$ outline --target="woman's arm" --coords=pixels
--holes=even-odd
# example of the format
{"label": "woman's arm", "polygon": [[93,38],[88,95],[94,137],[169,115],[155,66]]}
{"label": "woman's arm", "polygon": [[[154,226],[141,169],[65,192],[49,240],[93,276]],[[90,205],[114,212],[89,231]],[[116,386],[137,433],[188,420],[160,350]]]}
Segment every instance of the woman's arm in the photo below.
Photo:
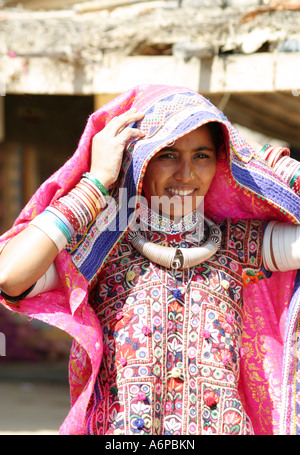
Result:
{"label": "woman's arm", "polygon": [[[89,215],[96,217],[101,209],[101,196],[97,187],[93,187],[92,182],[87,183],[86,178],[84,183],[79,184],[65,196],[58,201],[62,201],[61,206],[54,206],[47,209],[35,218],[25,229],[6,244],[0,255],[0,291],[12,297],[21,295],[25,292],[45,274],[55,259],[60,250],[67,244],[66,228],[63,233],[59,230],[62,225],[63,218],[70,229],[69,233],[79,225],[87,220],[90,222]],[[132,109],[109,122],[104,129],[95,135],[92,145],[91,164],[90,172],[106,189],[117,180],[121,165],[125,144],[131,138],[141,139],[145,135],[137,128],[129,128],[128,125],[142,119],[143,114]],[[54,214],[59,215],[61,207],[68,209],[61,215],[58,224]],[[76,209],[80,205],[85,210],[78,214],[79,219],[75,219]],[[67,220],[66,211],[75,215]],[[90,206],[81,205],[90,202]],[[99,200],[96,200],[98,191]]]}
{"label": "woman's arm", "polygon": [[17,296],[21,294],[31,287],[36,281],[44,275],[58,254],[58,249],[52,240],[42,231],[36,227],[30,225],[16,236],[10,240],[4,248],[0,256],[0,289],[6,294],[13,296]]}

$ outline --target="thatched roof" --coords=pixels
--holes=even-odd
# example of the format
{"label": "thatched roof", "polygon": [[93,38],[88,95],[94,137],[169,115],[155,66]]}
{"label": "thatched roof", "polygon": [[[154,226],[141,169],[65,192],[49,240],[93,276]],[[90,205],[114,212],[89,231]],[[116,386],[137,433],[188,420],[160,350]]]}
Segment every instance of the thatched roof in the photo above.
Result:
{"label": "thatched roof", "polygon": [[233,6],[225,8],[220,7],[221,1],[182,0],[180,5],[177,0],[155,0],[151,1],[131,0],[116,0],[81,2],[73,0],[47,0],[5,1],[0,9],[0,54],[9,52],[24,56],[41,55],[57,56],[61,58],[91,62],[98,62],[105,53],[125,56],[140,55],[174,55],[186,58],[193,56],[206,57],[217,54],[236,53],[248,54],[256,52],[295,49],[300,50],[300,0],[297,10],[282,10],[269,7],[245,8],[242,1],[240,8]]}

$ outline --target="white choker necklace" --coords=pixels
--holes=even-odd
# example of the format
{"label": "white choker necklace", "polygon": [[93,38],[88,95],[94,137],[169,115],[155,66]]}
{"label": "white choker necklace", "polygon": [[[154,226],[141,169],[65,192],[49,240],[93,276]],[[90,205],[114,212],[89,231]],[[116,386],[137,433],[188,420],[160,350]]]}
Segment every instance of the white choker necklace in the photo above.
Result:
{"label": "white choker necklace", "polygon": [[129,231],[128,235],[128,239],[132,244],[136,250],[151,261],[169,269],[185,269],[194,267],[207,260],[215,254],[220,247],[221,243],[221,230],[210,220],[204,218],[209,228],[209,238],[202,246],[190,248],[182,248],[167,247],[150,242],[138,231]]}

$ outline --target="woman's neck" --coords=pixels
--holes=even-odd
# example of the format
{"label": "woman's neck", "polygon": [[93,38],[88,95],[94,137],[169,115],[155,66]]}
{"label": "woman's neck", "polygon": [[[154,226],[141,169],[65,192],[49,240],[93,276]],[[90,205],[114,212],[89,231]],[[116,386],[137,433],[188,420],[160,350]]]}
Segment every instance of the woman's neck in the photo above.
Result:
{"label": "woman's neck", "polygon": [[139,220],[142,230],[149,230],[158,231],[170,234],[174,234],[193,230],[199,221],[198,215],[196,211],[191,212],[181,217],[177,217],[174,219],[158,213],[152,209],[147,205],[141,203],[137,211],[137,216]]}

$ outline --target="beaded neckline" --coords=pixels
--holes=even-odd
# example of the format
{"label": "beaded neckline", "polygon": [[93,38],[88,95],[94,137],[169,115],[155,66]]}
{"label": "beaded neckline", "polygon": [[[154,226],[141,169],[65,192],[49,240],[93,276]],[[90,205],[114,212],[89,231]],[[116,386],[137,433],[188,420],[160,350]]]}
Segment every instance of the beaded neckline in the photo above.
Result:
{"label": "beaded neckline", "polygon": [[141,227],[145,230],[151,229],[153,231],[157,231],[162,232],[168,234],[176,234],[184,232],[192,231],[198,225],[199,219],[198,215],[196,211],[194,211],[182,217],[180,221],[176,223],[175,221],[168,218],[156,212],[141,202],[139,209],[138,207],[137,213],[140,223]]}

